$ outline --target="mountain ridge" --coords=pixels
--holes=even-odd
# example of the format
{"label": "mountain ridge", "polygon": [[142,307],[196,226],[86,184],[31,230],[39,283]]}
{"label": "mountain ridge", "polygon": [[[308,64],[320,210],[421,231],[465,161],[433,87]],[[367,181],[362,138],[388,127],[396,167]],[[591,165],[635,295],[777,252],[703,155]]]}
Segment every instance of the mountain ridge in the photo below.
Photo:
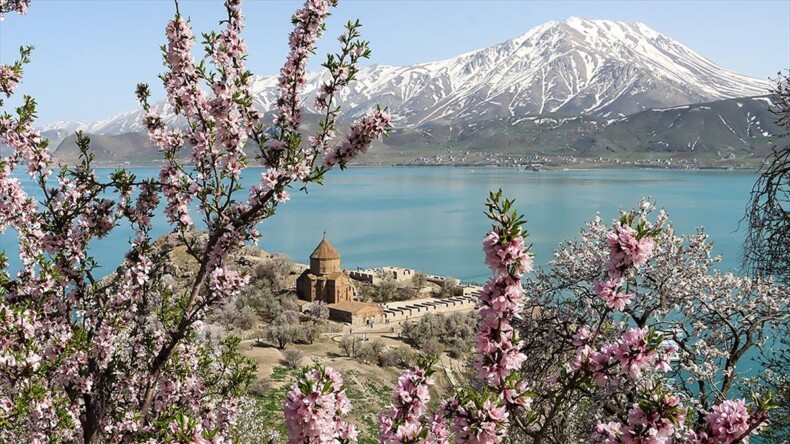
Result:
{"label": "mountain ridge", "polygon": [[[770,83],[735,73],[718,66],[687,47],[641,23],[571,17],[564,21],[545,22],[510,40],[442,60],[406,66],[372,65],[361,68],[355,83],[340,93],[340,103],[346,111],[341,117],[348,120],[358,117],[377,104],[388,106],[398,127],[416,127],[429,123],[449,123],[561,112],[571,114],[605,116],[623,116],[650,109],[765,94]],[[82,130],[90,134],[111,135],[142,131],[142,110],[133,110],[99,121],[57,122],[40,128],[52,134]],[[272,110],[278,93],[276,76],[255,76],[252,87],[255,106],[262,111]],[[307,113],[311,112],[316,92],[327,76],[326,72],[310,72],[303,97]],[[171,124],[177,124],[167,103],[159,101],[155,106]]]}
{"label": "mountain ridge", "polygon": [[[480,120],[461,124],[432,123],[417,127],[397,128],[384,141],[377,141],[366,155],[354,162],[358,165],[480,165],[515,166],[540,164],[547,167],[626,167],[630,166],[672,168],[756,168],[770,151],[783,129],[775,124],[768,108],[772,100],[771,96],[759,96],[648,110],[625,117],[610,118],[556,113],[505,119]],[[145,136],[137,132],[111,136],[91,136],[91,146],[97,157],[97,165],[106,166],[129,165],[141,166],[161,164],[161,155]],[[54,155],[60,162],[75,163],[79,154],[73,134],[62,143]],[[317,130],[319,115],[307,114],[304,119],[305,131]],[[348,129],[345,122],[338,132]]]}

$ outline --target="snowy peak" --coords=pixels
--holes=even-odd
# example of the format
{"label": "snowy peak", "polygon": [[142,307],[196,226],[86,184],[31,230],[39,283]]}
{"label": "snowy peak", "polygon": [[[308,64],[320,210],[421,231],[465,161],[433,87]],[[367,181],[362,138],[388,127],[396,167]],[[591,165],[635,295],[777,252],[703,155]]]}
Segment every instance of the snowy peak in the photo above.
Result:
{"label": "snowy peak", "polygon": [[588,62],[585,66],[588,80],[594,80],[590,74],[615,66],[627,64],[640,69],[642,75],[652,75],[658,79],[677,83],[679,87],[704,93],[711,99],[716,99],[765,94],[768,86],[767,82],[734,73],[716,65],[682,44],[663,35],[644,24],[604,20],[591,20],[579,17],[572,17],[563,22],[556,22],[551,26],[543,28],[539,35],[531,32],[522,37],[524,46],[535,49],[540,48],[539,54],[551,54],[546,61],[550,63],[579,56]]}
{"label": "snowy peak", "polygon": [[624,41],[627,40],[630,34],[641,34],[650,38],[655,38],[662,35],[641,22],[628,22],[605,20],[595,20],[582,17],[574,16],[559,24],[583,34],[592,37],[613,38]]}
{"label": "snowy peak", "polygon": [[439,62],[417,65],[408,70],[409,75],[418,78],[409,84],[423,86],[396,108],[396,117],[407,125],[416,125],[436,120],[458,120],[498,118],[552,112],[605,115],[625,115],[651,108],[763,94],[767,91],[768,83],[731,72],[719,67],[686,47],[640,23],[629,23],[573,17],[563,22],[549,22],[535,28],[521,36],[496,45]]}
{"label": "snowy peak", "polygon": [[[445,60],[406,66],[372,65],[360,70],[357,82],[341,93],[340,100],[347,118],[358,117],[377,104],[389,107],[397,124],[402,127],[417,126],[432,123],[449,123],[507,118],[550,113],[582,114],[613,117],[633,114],[647,109],[660,108],[732,98],[767,94],[769,83],[724,69],[685,46],[643,24],[572,17],[564,21],[543,23],[522,35],[496,45],[462,54]],[[142,111],[133,111],[99,122],[83,122],[56,124],[46,129],[59,130],[76,127],[92,133],[109,135],[141,130]],[[254,78],[255,106],[264,111],[271,110],[277,97],[277,78],[272,76]],[[309,73],[304,97],[307,110],[312,111],[315,95],[326,78],[326,73]]]}

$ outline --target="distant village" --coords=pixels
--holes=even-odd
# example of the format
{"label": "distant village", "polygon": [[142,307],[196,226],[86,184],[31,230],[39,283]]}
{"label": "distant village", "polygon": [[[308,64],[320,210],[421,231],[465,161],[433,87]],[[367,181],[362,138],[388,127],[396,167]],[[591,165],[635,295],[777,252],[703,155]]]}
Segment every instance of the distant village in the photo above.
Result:
{"label": "distant village", "polygon": [[713,158],[703,160],[697,158],[662,156],[627,159],[629,158],[591,157],[564,155],[533,155],[499,152],[471,152],[467,150],[453,150],[449,149],[442,153],[429,156],[418,156],[396,162],[396,166],[477,166],[510,167],[528,171],[599,168],[604,169],[635,168],[660,169],[684,169],[688,170],[709,169],[753,169],[761,159],[759,157],[747,159],[738,158],[734,153],[717,151]]}

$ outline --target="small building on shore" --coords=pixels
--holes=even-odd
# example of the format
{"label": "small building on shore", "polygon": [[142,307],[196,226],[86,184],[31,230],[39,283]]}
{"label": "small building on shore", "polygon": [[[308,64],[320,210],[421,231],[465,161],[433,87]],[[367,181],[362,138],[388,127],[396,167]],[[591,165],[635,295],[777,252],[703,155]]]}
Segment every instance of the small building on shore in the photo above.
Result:
{"label": "small building on shore", "polygon": [[341,268],[340,254],[323,235],[324,237],[310,256],[310,267],[301,274],[297,280],[297,298],[307,304],[318,301],[326,302],[330,320],[355,325],[365,324],[369,322],[382,322],[384,310],[380,305],[360,302],[354,300],[355,292],[353,284],[346,271]]}
{"label": "small building on shore", "polygon": [[383,322],[383,318],[384,310],[380,305],[355,301],[347,301],[328,305],[330,319],[339,322],[348,323],[352,325],[364,325],[370,323],[378,323]]}
{"label": "small building on shore", "polygon": [[324,237],[310,256],[310,267],[302,273],[297,280],[297,295],[299,299],[310,302],[321,301],[330,304],[354,300],[354,288],[348,275],[341,269],[340,262],[341,256],[329,242],[324,234]]}

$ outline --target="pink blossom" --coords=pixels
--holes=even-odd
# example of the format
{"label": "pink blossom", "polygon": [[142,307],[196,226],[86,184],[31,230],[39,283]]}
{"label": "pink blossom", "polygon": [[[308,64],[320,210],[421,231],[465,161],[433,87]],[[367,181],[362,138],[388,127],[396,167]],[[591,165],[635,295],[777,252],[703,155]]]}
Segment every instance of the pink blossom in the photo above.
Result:
{"label": "pink blossom", "polygon": [[502,245],[497,254],[499,255],[501,264],[506,267],[515,266],[519,266],[519,273],[525,273],[532,270],[532,260],[526,252],[523,237],[517,237],[506,244]]}
{"label": "pink blossom", "polygon": [[729,444],[740,438],[747,433],[750,427],[750,416],[746,408],[745,400],[727,400],[717,405],[713,406],[712,411],[705,417],[705,421],[710,430],[711,440],[716,443]]}
{"label": "pink blossom", "polygon": [[7,65],[0,65],[0,91],[7,96],[5,97],[11,97],[13,92],[19,84],[21,77],[17,72]]}
{"label": "pink blossom", "polygon": [[[520,227],[512,228],[507,221],[511,218],[498,218],[492,213],[490,217],[501,224],[486,235],[482,243],[486,262],[493,274],[479,295],[479,321],[476,341],[479,358],[475,365],[481,379],[487,382],[495,395],[495,400],[489,399],[482,403],[474,401],[461,402],[460,398],[444,404],[453,417],[452,427],[458,442],[487,443],[499,443],[505,435],[508,425],[509,411],[530,406],[525,385],[510,376],[519,370],[526,359],[526,355],[521,350],[521,343],[511,321],[522,313],[524,302],[524,292],[521,280],[522,274],[532,270],[532,260],[524,243],[523,232]],[[499,196],[492,195],[487,204],[492,210],[501,211]],[[511,238],[505,242],[501,233],[510,233]]]}
{"label": "pink blossom", "polygon": [[642,329],[636,328],[627,331],[618,342],[611,350],[612,357],[620,363],[621,369],[624,373],[630,374],[632,378],[636,379],[640,377],[643,369],[650,366],[657,356],[653,351],[649,349],[645,337],[648,329]]}
{"label": "pink blossom", "polygon": [[249,281],[249,276],[242,276],[235,270],[231,270],[224,267],[217,267],[210,275],[209,280],[210,278],[209,288],[220,298],[224,298],[237,295],[241,290]]}
{"label": "pink blossom", "polygon": [[608,266],[610,273],[618,277],[617,271],[629,266],[638,267],[644,263],[653,256],[654,242],[650,236],[644,236],[640,239],[637,239],[637,232],[630,226],[619,224],[613,230],[607,238],[607,243],[609,247],[610,259]]}
{"label": "pink blossom", "polygon": [[497,444],[501,443],[506,434],[505,426],[508,420],[509,415],[505,407],[490,401],[486,401],[480,405],[470,402],[463,405],[455,405],[451,404],[445,409],[450,409],[453,414],[451,429],[455,434],[456,442],[462,443],[485,444]]}
{"label": "pink blossom", "polygon": [[444,429],[440,428],[436,430],[432,429],[425,414],[430,398],[428,387],[434,383],[432,379],[427,376],[429,369],[418,366],[405,372],[399,378],[393,396],[393,401],[387,414],[381,414],[379,420],[380,440],[384,443],[396,444],[417,442],[418,437],[423,435],[425,441],[430,442],[442,439],[434,435],[437,431],[441,434]]}
{"label": "pink blossom", "polygon": [[23,15],[27,13],[28,7],[29,9],[30,0],[0,0],[0,22],[4,21],[4,13],[13,11]]}
{"label": "pink blossom", "polygon": [[341,416],[350,412],[351,404],[343,389],[342,376],[331,368],[319,368],[311,370],[301,377],[287,394],[284,409],[290,444],[313,443],[343,443],[356,441],[357,433],[354,427],[343,420]]}
{"label": "pink blossom", "polygon": [[594,284],[594,290],[597,296],[601,298],[607,305],[610,309],[614,309],[622,312],[628,304],[632,301],[635,296],[633,293],[627,294],[617,291],[622,282],[622,278],[615,278],[602,281],[596,281]]}
{"label": "pink blossom", "polygon": [[607,423],[599,423],[596,427],[596,437],[601,440],[605,444],[619,444],[622,433],[621,429],[622,425],[616,422],[609,422]]}
{"label": "pink blossom", "polygon": [[493,270],[496,270],[499,266],[501,258],[498,253],[498,248],[500,241],[499,234],[495,228],[484,237],[483,248],[485,255],[485,262],[487,266]]}
{"label": "pink blossom", "polygon": [[360,154],[366,152],[373,141],[383,136],[390,129],[390,116],[385,112],[377,109],[367,113],[369,114],[353,125],[350,132],[342,143],[331,149],[325,152],[324,163],[324,167],[329,169],[339,164],[343,168],[351,160]]}
{"label": "pink blossom", "polygon": [[665,395],[644,404],[634,404],[628,412],[626,426],[615,422],[599,423],[596,427],[595,438],[607,444],[672,444],[675,433],[685,423],[685,411],[679,407],[679,396]]}
{"label": "pink blossom", "polygon": [[485,254],[485,261],[487,266],[493,271],[507,272],[508,267],[516,267],[516,273],[523,274],[532,271],[533,267],[533,262],[524,243],[523,236],[518,236],[505,244],[502,241],[496,228],[484,237],[483,247]]}
{"label": "pink blossom", "polygon": [[335,5],[337,1],[325,0],[306,0],[303,7],[296,12],[293,17],[295,27],[289,37],[290,50],[285,63],[280,71],[279,80],[280,93],[276,102],[278,113],[275,118],[275,123],[283,129],[281,140],[289,133],[297,133],[302,114],[300,93],[306,83],[305,77],[308,57],[314,50],[317,39],[321,36],[324,20],[329,16],[329,7]]}
{"label": "pink blossom", "polygon": [[586,325],[582,325],[573,336],[573,346],[581,347],[588,344],[592,337],[592,332],[589,326]]}

